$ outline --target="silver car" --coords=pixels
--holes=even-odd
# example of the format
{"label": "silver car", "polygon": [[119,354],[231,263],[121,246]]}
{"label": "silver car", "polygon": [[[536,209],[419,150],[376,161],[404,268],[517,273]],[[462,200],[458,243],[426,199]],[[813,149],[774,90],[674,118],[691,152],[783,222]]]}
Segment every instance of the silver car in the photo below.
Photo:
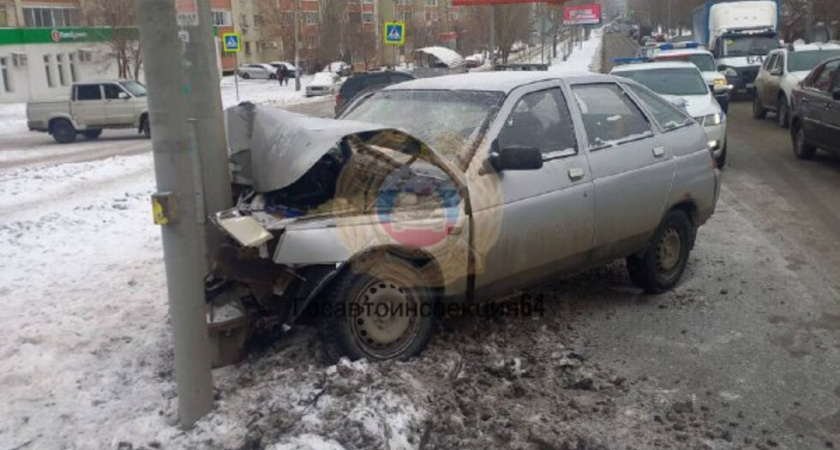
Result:
{"label": "silver car", "polygon": [[237,73],[242,79],[276,79],[276,69],[272,66],[268,64],[253,63],[251,64],[243,64],[238,68]]}
{"label": "silver car", "polygon": [[698,228],[714,213],[721,182],[703,128],[688,115],[635,81],[604,75],[556,77],[546,73],[524,73],[478,73],[408,81],[362,97],[349,105],[340,120],[317,119],[261,106],[241,105],[228,111],[229,135],[238,205],[215,215],[214,222],[236,242],[220,252],[207,296],[216,309],[234,303],[250,317],[275,314],[288,327],[307,313],[319,317],[327,358],[403,359],[419,353],[430,339],[435,317],[481,300],[496,299],[547,280],[625,258],[633,283],[654,294],[674,288],[685,270]]}

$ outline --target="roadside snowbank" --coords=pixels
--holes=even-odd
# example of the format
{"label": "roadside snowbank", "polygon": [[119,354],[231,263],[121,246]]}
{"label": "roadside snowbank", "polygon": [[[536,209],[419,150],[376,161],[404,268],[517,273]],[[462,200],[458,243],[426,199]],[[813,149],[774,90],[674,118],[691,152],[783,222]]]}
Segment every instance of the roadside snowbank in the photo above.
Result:
{"label": "roadside snowbank", "polygon": [[603,30],[600,28],[591,31],[590,39],[574,47],[573,51],[565,62],[560,57],[548,68],[551,73],[564,74],[586,72],[600,73],[601,65],[601,53],[603,38]]}

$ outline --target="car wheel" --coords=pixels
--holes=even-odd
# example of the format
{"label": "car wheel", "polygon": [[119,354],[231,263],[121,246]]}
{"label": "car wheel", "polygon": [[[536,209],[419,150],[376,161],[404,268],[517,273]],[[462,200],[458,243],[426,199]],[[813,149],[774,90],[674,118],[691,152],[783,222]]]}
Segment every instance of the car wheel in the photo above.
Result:
{"label": "car wheel", "polygon": [[627,258],[628,271],[632,282],[639,287],[650,293],[660,293],[670,290],[677,284],[685,270],[694,237],[694,227],[684,211],[674,209],[667,214],[655,232],[647,250],[641,255],[635,255]]}
{"label": "car wheel", "polygon": [[723,169],[726,163],[727,155],[727,149],[728,143],[726,139],[724,137],[724,145],[722,149],[720,154],[715,158],[716,167],[719,169]]}
{"label": "car wheel", "polygon": [[146,138],[151,138],[150,123],[148,116],[144,116],[141,127],[142,132]]}
{"label": "car wheel", "polygon": [[796,157],[803,160],[808,160],[813,158],[817,149],[812,145],[808,143],[804,128],[800,124],[794,127],[793,138],[793,146]]}
{"label": "car wheel", "polygon": [[785,96],[780,96],[778,104],[777,114],[777,118],[779,125],[783,128],[788,128],[789,126],[790,111],[789,104]]}
{"label": "car wheel", "polygon": [[246,72],[244,73],[242,73],[241,76],[242,79],[246,79],[246,80],[251,78],[250,74]]}
{"label": "car wheel", "polygon": [[67,120],[61,119],[54,121],[50,128],[50,132],[53,136],[56,142],[64,144],[74,142],[77,137],[77,132],[73,125]]}
{"label": "car wheel", "polygon": [[88,140],[92,140],[96,139],[100,137],[102,133],[102,129],[96,129],[92,130],[87,130],[83,132],[83,136]]}
{"label": "car wheel", "polygon": [[356,270],[353,264],[331,284],[324,299],[324,317],[320,317],[320,333],[324,343],[324,356],[328,362],[335,363],[342,355],[352,360],[365,358],[369,360],[406,359],[418,354],[426,347],[433,331],[434,319],[431,306],[435,303],[433,292],[424,281],[421,271],[411,263],[390,254],[385,253],[380,255],[370,269]]}
{"label": "car wheel", "polygon": [[270,80],[275,80],[277,79],[277,75],[275,74],[270,74],[269,77]]}
{"label": "car wheel", "polygon": [[756,94],[753,99],[753,112],[754,118],[760,120],[765,119],[767,114],[767,110],[761,104],[760,97]]}

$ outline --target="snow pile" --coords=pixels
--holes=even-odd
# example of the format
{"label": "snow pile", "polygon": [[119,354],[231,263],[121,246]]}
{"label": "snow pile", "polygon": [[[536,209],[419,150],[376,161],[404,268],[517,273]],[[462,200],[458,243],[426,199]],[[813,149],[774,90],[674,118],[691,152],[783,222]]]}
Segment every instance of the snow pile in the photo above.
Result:
{"label": "snow pile", "polygon": [[26,105],[23,103],[14,103],[10,104],[0,104],[0,136],[10,134],[15,134],[24,133],[28,131],[26,123]]}
{"label": "snow pile", "polygon": [[[316,97],[309,99],[305,97],[305,87],[311,82],[313,77],[309,75],[301,76],[301,91],[295,91],[295,79],[290,79],[287,85],[280,86],[278,80],[259,80],[251,79],[247,80],[239,79],[238,83],[240,103],[246,101],[257,104],[262,104],[278,106],[324,100]],[[237,105],[236,96],[236,87],[234,76],[224,76],[221,83],[222,100],[224,108]]]}
{"label": "snow pile", "polygon": [[[549,71],[554,73],[561,74],[579,73],[585,71],[599,73],[601,68],[601,58],[603,30],[599,28],[592,31],[589,39],[583,42],[581,47],[576,45],[566,61],[559,58],[549,67]],[[562,52],[558,50],[558,55]]]}

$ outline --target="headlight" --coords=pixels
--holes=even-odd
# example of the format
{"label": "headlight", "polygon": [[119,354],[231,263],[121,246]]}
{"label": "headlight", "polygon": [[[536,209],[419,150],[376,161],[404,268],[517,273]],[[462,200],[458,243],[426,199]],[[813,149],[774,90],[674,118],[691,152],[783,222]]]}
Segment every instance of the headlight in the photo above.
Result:
{"label": "headlight", "polygon": [[714,85],[717,86],[723,86],[727,85],[727,82],[725,78],[716,78],[714,81]]}
{"label": "headlight", "polygon": [[738,73],[732,68],[726,68],[726,69],[724,72],[725,76],[728,77],[738,77]]}
{"label": "headlight", "polygon": [[696,118],[699,123],[704,126],[712,126],[721,125],[725,119],[723,115],[719,113],[712,114]]}

